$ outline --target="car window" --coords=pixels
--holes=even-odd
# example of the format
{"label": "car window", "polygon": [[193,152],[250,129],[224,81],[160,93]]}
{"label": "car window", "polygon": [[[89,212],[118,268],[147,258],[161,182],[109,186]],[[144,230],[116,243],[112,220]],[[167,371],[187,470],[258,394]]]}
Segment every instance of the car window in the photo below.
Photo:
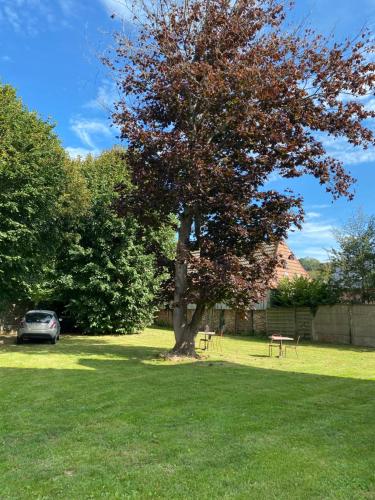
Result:
{"label": "car window", "polygon": [[52,320],[52,315],[47,313],[38,312],[35,312],[31,313],[27,313],[25,319],[27,324],[28,323],[48,323]]}

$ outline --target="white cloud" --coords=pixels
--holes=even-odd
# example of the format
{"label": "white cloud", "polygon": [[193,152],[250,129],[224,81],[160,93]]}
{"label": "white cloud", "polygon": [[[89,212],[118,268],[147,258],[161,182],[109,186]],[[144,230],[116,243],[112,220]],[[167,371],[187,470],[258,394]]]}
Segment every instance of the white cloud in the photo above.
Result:
{"label": "white cloud", "polygon": [[0,5],[0,21],[8,22],[9,25],[16,31],[20,31],[21,25],[21,20],[17,10],[16,11],[17,7],[7,0],[5,0],[2,7]]}
{"label": "white cloud", "polygon": [[266,184],[275,182],[283,178],[282,177],[278,172],[272,172],[268,177],[266,181]]}
{"label": "white cloud", "polygon": [[79,118],[71,120],[71,128],[81,141],[86,146],[92,150],[96,149],[95,140],[100,137],[109,137],[112,135],[111,131],[109,127],[105,122],[98,120],[93,120],[82,118]]}
{"label": "white cloud", "polygon": [[11,57],[7,55],[4,55],[0,57],[0,60],[3,62],[10,62],[12,61]]}
{"label": "white cloud", "polygon": [[375,111],[375,98],[372,98],[367,101],[365,106],[366,110],[371,111]]}
{"label": "white cloud", "polygon": [[321,214],[320,213],[311,211],[312,212],[307,212],[306,215],[306,219],[312,219],[321,217]]}
{"label": "white cloud", "polygon": [[49,0],[0,0],[0,25],[8,25],[15,31],[19,33],[24,33],[28,35],[35,35],[47,27],[50,29],[61,25],[66,26],[66,18],[70,16],[73,12],[73,0],[60,0],[53,2]]}
{"label": "white cloud", "polygon": [[110,114],[113,110],[114,103],[119,100],[119,95],[115,83],[105,80],[99,87],[95,98],[86,103],[84,107],[97,110],[105,111]]}
{"label": "white cloud", "polygon": [[73,0],[58,0],[58,2],[62,11],[66,16],[70,16],[73,12],[73,6],[74,8]]}
{"label": "white cloud", "polygon": [[371,90],[372,89],[368,88],[368,93],[364,95],[360,96],[353,96],[346,94],[343,93],[339,95],[338,99],[345,103],[352,101],[362,104],[367,111],[375,111],[375,97],[372,92],[371,94]]}
{"label": "white cloud", "polygon": [[132,18],[131,11],[131,7],[130,9],[129,4],[126,3],[126,0],[99,0],[106,9],[108,13],[112,15],[113,14],[119,15],[121,17],[128,19]]}
{"label": "white cloud", "polygon": [[75,158],[80,157],[84,158],[90,154],[94,156],[96,156],[100,154],[100,150],[98,149],[92,149],[92,150],[80,147],[66,147],[65,149],[68,154],[71,158]]}
{"label": "white cloud", "polygon": [[350,144],[343,138],[323,137],[322,142],[328,154],[338,160],[343,162],[345,166],[355,165],[357,164],[375,162],[375,147],[370,147],[367,149],[356,148]]}
{"label": "white cloud", "polygon": [[323,209],[331,207],[331,205],[327,204],[314,204],[309,206],[309,209]]}
{"label": "white cloud", "polygon": [[299,233],[295,233],[302,237],[304,241],[305,240],[314,241],[318,241],[322,244],[330,243],[333,239],[333,234],[332,234],[334,227],[333,225],[325,221],[321,222],[313,222],[307,220],[304,224],[302,229]]}
{"label": "white cloud", "polygon": [[336,246],[336,242],[333,233],[335,226],[334,221],[322,218],[321,214],[313,212],[308,212],[306,215],[306,220],[303,225],[302,230],[298,231],[290,232],[288,238],[288,244],[293,249],[294,253],[300,257],[314,257],[323,260],[328,260],[328,250]]}
{"label": "white cloud", "polygon": [[298,252],[298,258],[306,257],[310,257],[315,258],[322,262],[325,262],[329,260],[329,253],[327,249],[316,247],[307,247]]}
{"label": "white cloud", "polygon": [[118,18],[122,21],[127,23],[136,25],[145,21],[146,15],[144,5],[149,7],[151,11],[155,9],[156,3],[151,0],[137,1],[139,0],[99,0],[109,15],[113,15]]}

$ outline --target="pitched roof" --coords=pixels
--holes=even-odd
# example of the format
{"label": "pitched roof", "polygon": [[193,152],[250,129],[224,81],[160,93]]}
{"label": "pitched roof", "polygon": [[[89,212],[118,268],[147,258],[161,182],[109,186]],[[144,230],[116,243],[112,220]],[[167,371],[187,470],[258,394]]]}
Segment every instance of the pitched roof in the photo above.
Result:
{"label": "pitched roof", "polygon": [[[276,274],[275,279],[271,281],[270,288],[276,288],[281,279],[286,277],[291,278],[302,276],[308,278],[309,274],[304,268],[298,259],[294,255],[285,242],[283,240],[277,244],[264,245],[263,249],[255,252],[255,257],[261,259],[263,252],[270,256],[277,255],[282,261],[276,268]],[[200,250],[191,252],[191,253],[195,258],[199,258],[200,254]]]}
{"label": "pitched roof", "polygon": [[277,246],[276,252],[283,262],[283,264],[279,264],[276,268],[276,278],[274,283],[272,283],[271,288],[276,287],[280,280],[285,277],[292,278],[302,276],[308,278],[309,274],[304,268],[298,259],[297,259],[284,241],[281,241]]}

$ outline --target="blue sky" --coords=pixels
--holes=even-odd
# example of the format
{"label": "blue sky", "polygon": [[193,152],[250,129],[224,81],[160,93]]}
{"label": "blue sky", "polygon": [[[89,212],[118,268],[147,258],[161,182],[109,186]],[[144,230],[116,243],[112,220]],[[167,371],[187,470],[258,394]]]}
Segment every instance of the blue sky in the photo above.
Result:
{"label": "blue sky", "polygon": [[[127,17],[128,11],[119,0],[0,0],[0,82],[13,84],[28,108],[38,111],[45,118],[49,117],[57,124],[56,129],[65,148],[73,155],[99,151],[117,142],[115,129],[111,128],[109,116],[112,102],[116,99],[116,93],[111,77],[99,61],[99,56],[111,43],[110,33],[120,26],[109,17],[114,12]],[[358,180],[355,187],[356,195],[354,201],[339,200],[333,203],[329,195],[325,194],[315,180],[306,178],[292,184],[305,198],[306,219],[303,230],[290,235],[289,244],[298,257],[309,256],[326,259],[326,250],[334,245],[332,229],[342,224],[359,207],[369,214],[375,213],[375,149],[354,151],[342,141],[335,143],[331,141],[327,144],[328,150],[344,161],[346,166]],[[305,18],[315,29],[326,34],[333,32],[338,39],[357,34],[363,25],[375,27],[375,0],[297,0],[291,22]],[[276,189],[288,187],[291,181],[276,179],[269,181],[269,187]],[[375,107],[375,98],[368,98],[366,105]]]}

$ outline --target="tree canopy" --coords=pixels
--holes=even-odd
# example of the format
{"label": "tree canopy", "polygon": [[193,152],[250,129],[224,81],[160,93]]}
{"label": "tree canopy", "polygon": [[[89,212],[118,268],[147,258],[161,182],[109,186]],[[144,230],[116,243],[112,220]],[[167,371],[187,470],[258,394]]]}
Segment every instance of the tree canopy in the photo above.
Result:
{"label": "tree canopy", "polygon": [[124,149],[117,147],[95,158],[71,159],[67,156],[53,130],[53,125],[27,109],[17,97],[13,88],[7,85],[0,88],[0,310],[7,313],[14,303],[20,312],[29,307],[58,307],[60,312],[68,310],[73,323],[85,332],[130,333],[140,330],[152,321],[161,282],[166,276],[163,259],[157,258],[167,255],[171,258],[171,242],[175,238],[170,222],[149,229],[139,223],[134,215],[119,217],[114,205],[119,196],[118,187],[124,193],[132,190]]}
{"label": "tree canopy", "polygon": [[[247,307],[261,298],[275,269],[276,258],[267,251],[268,245],[285,238],[290,227],[301,223],[303,214],[301,198],[289,191],[279,192],[269,188],[266,180],[274,171],[286,179],[311,174],[334,197],[349,196],[352,179],[341,162],[327,154],[322,138],[323,134],[346,138],[353,145],[366,147],[374,142],[372,133],[363,122],[375,114],[354,98],[374,91],[374,65],[368,61],[373,47],[370,34],[364,31],[357,40],[338,43],[315,34],[312,30],[288,30],[284,24],[287,11],[280,2],[272,0],[253,0],[233,2],[229,0],[191,0],[182,3],[172,0],[160,0],[154,9],[143,4],[143,12],[137,11],[139,30],[137,36],[116,35],[117,44],[115,54],[106,61],[116,73],[122,98],[118,104],[114,119],[128,145],[128,158],[135,190],[131,196],[134,209],[148,221],[159,223],[171,213],[178,215],[178,238],[172,289],[174,313],[175,353],[194,355],[194,339],[205,309],[218,301],[241,307]],[[188,321],[187,306],[190,301],[197,305],[192,320]]]}
{"label": "tree canopy", "polygon": [[0,261],[0,303],[4,305],[30,299],[35,292],[44,270],[45,265],[53,253],[58,243],[57,223],[59,199],[63,188],[65,176],[64,169],[65,154],[50,122],[44,120],[35,113],[28,110],[17,96],[15,91],[10,85],[0,85]]}
{"label": "tree canopy", "polygon": [[303,257],[298,259],[302,265],[312,278],[317,279],[321,278],[324,279],[328,279],[330,272],[330,264],[326,262],[322,262],[316,258],[308,257]]}
{"label": "tree canopy", "polygon": [[335,237],[339,248],[331,250],[331,280],[342,292],[342,300],[365,303],[375,301],[375,216],[366,216],[362,211],[358,211],[341,229],[336,230]]}

